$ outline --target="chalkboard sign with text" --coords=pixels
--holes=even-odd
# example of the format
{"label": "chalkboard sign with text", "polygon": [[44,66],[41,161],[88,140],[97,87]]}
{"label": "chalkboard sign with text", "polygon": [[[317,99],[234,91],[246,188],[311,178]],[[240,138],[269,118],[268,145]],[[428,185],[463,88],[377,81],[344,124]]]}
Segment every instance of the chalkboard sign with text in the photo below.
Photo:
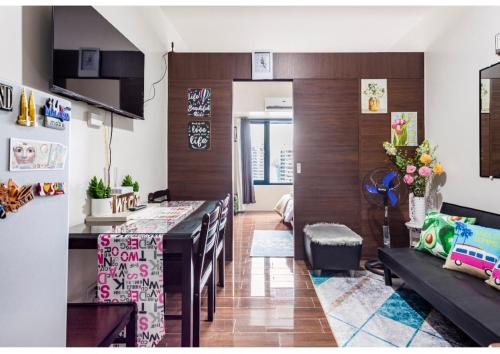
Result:
{"label": "chalkboard sign with text", "polygon": [[211,88],[189,88],[188,91],[188,105],[187,112],[189,116],[200,117],[207,117],[211,116]]}
{"label": "chalkboard sign with text", "polygon": [[188,123],[188,145],[191,150],[210,150],[211,139],[211,135],[210,122],[202,121],[194,121]]}

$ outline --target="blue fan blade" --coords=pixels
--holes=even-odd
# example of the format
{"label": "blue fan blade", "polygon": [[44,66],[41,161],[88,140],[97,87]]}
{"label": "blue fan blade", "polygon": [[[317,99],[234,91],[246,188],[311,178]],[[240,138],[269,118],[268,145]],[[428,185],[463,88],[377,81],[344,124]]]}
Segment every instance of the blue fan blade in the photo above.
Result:
{"label": "blue fan blade", "polygon": [[377,187],[376,187],[372,185],[365,185],[366,190],[371,193],[376,194],[378,194],[378,190]]}
{"label": "blue fan blade", "polygon": [[390,189],[387,193],[389,199],[391,204],[393,207],[397,205],[398,199],[397,201],[397,197]]}
{"label": "blue fan blade", "polygon": [[389,189],[390,188],[390,184],[393,179],[397,176],[397,172],[390,172],[383,178],[382,183],[385,187]]}

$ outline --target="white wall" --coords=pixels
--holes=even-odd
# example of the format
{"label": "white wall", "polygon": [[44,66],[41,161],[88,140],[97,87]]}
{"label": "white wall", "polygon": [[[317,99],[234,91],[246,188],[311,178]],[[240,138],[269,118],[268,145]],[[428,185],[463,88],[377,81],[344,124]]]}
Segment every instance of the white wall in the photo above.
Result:
{"label": "white wall", "polygon": [[426,134],[430,141],[439,145],[438,156],[442,162],[446,171],[446,182],[442,187],[442,199],[446,201],[493,212],[500,213],[500,180],[491,180],[479,177],[479,110],[478,87],[479,70],[492,64],[500,61],[500,57],[495,56],[494,37],[500,30],[500,7],[489,8],[468,8],[466,12],[436,40],[431,44],[425,54],[425,90],[426,102],[425,106]]}
{"label": "white wall", "polygon": [[[293,84],[290,82],[233,82],[233,111],[236,117],[233,117],[234,123],[239,129],[239,123],[237,115],[243,112],[263,112],[265,108],[264,97],[293,97]],[[244,205],[244,211],[271,211],[282,196],[287,193],[293,191],[293,185],[255,185],[255,195],[256,203]],[[233,165],[235,169],[234,176],[239,176],[236,161],[234,161]],[[242,144],[239,140],[234,145],[233,150],[236,149],[236,144]]]}
{"label": "white wall", "polygon": [[22,25],[21,27],[22,10],[20,6],[9,6],[7,7],[2,7],[0,14],[0,22],[2,25],[2,55],[0,55],[0,78],[6,79],[11,81],[20,83],[22,79],[22,62],[21,58],[22,52]]}

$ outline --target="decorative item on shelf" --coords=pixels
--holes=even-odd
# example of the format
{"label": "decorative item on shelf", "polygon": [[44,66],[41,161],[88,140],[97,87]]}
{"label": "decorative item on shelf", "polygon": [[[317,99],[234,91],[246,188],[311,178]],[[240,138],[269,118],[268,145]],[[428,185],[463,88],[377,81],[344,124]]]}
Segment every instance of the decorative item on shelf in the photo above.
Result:
{"label": "decorative item on shelf", "polygon": [[127,211],[130,208],[137,206],[139,203],[139,196],[135,193],[126,193],[128,194],[114,195],[112,197],[112,205],[113,213],[118,213]]}
{"label": "decorative item on shelf", "polygon": [[66,157],[66,146],[59,143],[43,141],[24,139],[10,138],[10,171],[44,170],[60,170],[64,169]]}
{"label": "decorative item on shelf", "polygon": [[60,182],[49,182],[47,183],[37,183],[35,186],[35,190],[38,196],[48,196],[61,195],[65,193],[64,188],[64,183]]}
{"label": "decorative item on shelf", "polygon": [[28,112],[29,126],[32,127],[37,127],[38,125],[36,110],[36,106],[35,105],[33,91],[31,91],[29,96],[28,107]]}
{"label": "decorative item on shelf", "polygon": [[33,190],[31,185],[24,185],[19,187],[12,178],[8,180],[7,185],[3,183],[0,183],[0,202],[3,206],[3,208],[7,213],[11,212],[15,212],[24,205],[34,199]]}
{"label": "decorative item on shelf", "polygon": [[273,80],[273,52],[269,51],[262,50],[258,51],[252,51],[252,80]]}
{"label": "decorative item on shelf", "polygon": [[408,187],[411,193],[409,199],[410,203],[410,217],[412,222],[416,224],[422,224],[425,218],[426,206],[425,198],[427,183],[433,176],[442,174],[444,171],[442,166],[435,157],[436,146],[432,147],[428,140],[424,140],[415,150],[414,154],[410,154],[408,150],[388,142],[384,142],[383,146],[387,154],[403,176],[403,181]]}
{"label": "decorative item on shelf", "polygon": [[398,146],[418,146],[417,133],[417,112],[391,112],[391,141],[393,145]]}
{"label": "decorative item on shelf", "polygon": [[362,113],[387,113],[387,79],[361,79],[361,103]]}
{"label": "decorative item on shelf", "polygon": [[0,110],[8,111],[12,111],[13,107],[13,88],[12,86],[1,83],[0,84]]}
{"label": "decorative item on shelf", "polygon": [[29,126],[28,109],[28,102],[26,97],[26,93],[24,88],[22,88],[20,100],[20,108],[19,115],[17,120],[17,124],[20,125],[25,126]]}
{"label": "decorative item on shelf", "polygon": [[113,213],[113,199],[111,196],[111,187],[105,185],[102,179],[98,181],[96,176],[94,176],[89,183],[87,191],[88,196],[91,198],[91,216],[104,216],[109,215]]}
{"label": "decorative item on shelf", "polygon": [[59,103],[59,101],[54,98],[48,98],[43,108],[43,112],[45,116],[44,123],[45,127],[54,129],[63,130],[65,129],[65,121],[69,121],[71,118],[71,107],[66,107]]}
{"label": "decorative item on shelf", "polygon": [[194,121],[188,123],[188,146],[190,150],[210,150],[211,146],[211,127],[210,122],[202,121]]}
{"label": "decorative item on shelf", "polygon": [[211,117],[211,88],[189,88],[187,95],[188,101],[188,105],[187,112],[188,116],[201,117]]}

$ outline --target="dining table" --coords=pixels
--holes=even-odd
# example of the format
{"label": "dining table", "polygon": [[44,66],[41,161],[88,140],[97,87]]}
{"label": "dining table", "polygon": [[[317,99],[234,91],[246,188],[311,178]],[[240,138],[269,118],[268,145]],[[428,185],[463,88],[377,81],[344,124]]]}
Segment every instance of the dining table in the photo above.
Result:
{"label": "dining table", "polygon": [[181,317],[182,324],[181,345],[187,347],[193,347],[193,305],[195,246],[199,237],[203,215],[214,209],[218,200],[204,200],[197,203],[195,207],[174,223],[167,222],[161,218],[152,218],[150,211],[155,208],[168,207],[169,203],[190,203],[186,201],[165,202],[167,204],[148,204],[147,208],[137,212],[136,217],[133,213],[128,221],[95,221],[79,224],[69,228],[69,249],[97,249],[99,234],[151,234],[162,235],[163,241],[163,248],[169,255],[174,254],[181,259],[182,268],[181,301],[182,312]]}

